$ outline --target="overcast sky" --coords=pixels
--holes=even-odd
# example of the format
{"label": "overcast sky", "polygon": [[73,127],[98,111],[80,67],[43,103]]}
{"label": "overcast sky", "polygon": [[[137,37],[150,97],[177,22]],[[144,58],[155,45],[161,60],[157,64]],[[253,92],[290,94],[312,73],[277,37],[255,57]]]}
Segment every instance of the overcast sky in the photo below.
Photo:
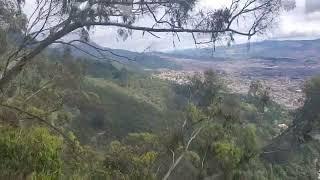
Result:
{"label": "overcast sky", "polygon": [[[277,25],[267,33],[262,36],[256,37],[252,41],[271,39],[278,39],[282,40],[287,39],[311,39],[320,38],[320,0],[296,0],[297,6],[294,10],[287,12],[283,12],[277,21],[278,21]],[[163,51],[168,50],[190,48],[194,48],[195,46],[191,36],[187,34],[180,34],[181,43],[176,37],[174,40],[175,47],[174,48],[172,34],[158,34],[161,38],[159,39],[147,34],[146,33],[143,37],[142,32],[134,32],[132,36],[125,41],[118,37],[113,28],[97,27],[92,31],[91,39],[101,46],[113,48],[124,49],[135,51],[142,51],[148,48],[151,50]],[[212,7],[221,7],[229,5],[229,0],[200,0],[200,5],[207,8]],[[24,9],[27,14],[30,13],[33,6],[32,0],[29,0]],[[236,38],[236,43],[242,43],[247,42],[246,38],[242,37]]]}

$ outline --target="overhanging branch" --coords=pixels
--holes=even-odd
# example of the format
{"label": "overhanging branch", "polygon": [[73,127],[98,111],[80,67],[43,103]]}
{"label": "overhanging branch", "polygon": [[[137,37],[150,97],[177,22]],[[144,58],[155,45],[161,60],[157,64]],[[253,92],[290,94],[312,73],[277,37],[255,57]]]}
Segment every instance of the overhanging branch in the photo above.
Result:
{"label": "overhanging branch", "polygon": [[162,32],[166,32],[185,33],[202,33],[207,34],[218,33],[222,33],[231,32],[235,34],[246,36],[252,36],[256,34],[255,32],[242,32],[231,28],[227,28],[219,30],[201,29],[181,28],[154,28],[143,26],[137,26],[123,23],[111,22],[82,22],[81,25],[84,26],[111,26],[124,28],[134,30],[140,31],[155,32],[161,33]]}

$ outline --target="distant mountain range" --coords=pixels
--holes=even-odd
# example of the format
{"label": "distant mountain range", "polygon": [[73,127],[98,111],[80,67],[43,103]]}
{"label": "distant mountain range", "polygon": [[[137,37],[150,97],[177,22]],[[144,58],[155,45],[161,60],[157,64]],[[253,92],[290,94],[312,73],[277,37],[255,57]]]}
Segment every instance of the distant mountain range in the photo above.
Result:
{"label": "distant mountain range", "polygon": [[[320,61],[320,39],[315,40],[298,40],[276,41],[268,41],[256,42],[248,44],[242,44],[234,45],[230,47],[222,46],[217,47],[214,52],[212,48],[200,48],[177,50],[164,53],[162,52],[147,52],[141,53],[129,51],[128,50],[104,48],[92,42],[90,44],[104,50],[102,53],[105,59],[100,59],[100,61],[117,61],[137,69],[157,69],[161,68],[172,69],[180,69],[182,65],[171,59],[176,58],[182,58],[207,61],[212,61],[234,59],[240,60],[255,59],[261,59],[277,61],[279,60],[288,61],[294,60],[295,61],[300,61],[310,64]],[[91,47],[81,43],[76,44],[76,46],[92,55],[101,57],[101,55],[98,51]],[[85,58],[93,58],[93,57],[75,48],[71,48],[73,56]],[[64,47],[61,45],[51,48],[55,51],[63,51]]]}
{"label": "distant mountain range", "polygon": [[[69,46],[71,48],[71,52],[73,56],[81,58],[87,58],[98,59],[94,57],[99,57],[99,61],[104,62],[102,61],[111,62],[119,62],[126,65],[130,66],[131,68],[146,69],[155,69],[162,68],[175,69],[179,69],[179,65],[174,62],[167,59],[161,57],[153,53],[143,52],[145,53],[134,52],[126,50],[120,49],[116,49],[106,48],[101,46],[91,41],[88,45],[81,43],[73,43],[77,48]],[[60,53],[64,51],[66,45],[59,45],[51,48],[51,53]],[[94,49],[92,46],[96,47],[101,50]]]}
{"label": "distant mountain range", "polygon": [[296,59],[309,60],[319,59],[320,55],[320,38],[315,40],[297,40],[275,41],[265,41],[252,43],[248,44],[244,44],[234,45],[230,47],[217,47],[214,52],[212,48],[206,48],[178,50],[174,51],[168,52],[171,56],[185,58],[204,60],[219,59],[236,59],[243,58],[241,59],[256,58],[275,58]]}

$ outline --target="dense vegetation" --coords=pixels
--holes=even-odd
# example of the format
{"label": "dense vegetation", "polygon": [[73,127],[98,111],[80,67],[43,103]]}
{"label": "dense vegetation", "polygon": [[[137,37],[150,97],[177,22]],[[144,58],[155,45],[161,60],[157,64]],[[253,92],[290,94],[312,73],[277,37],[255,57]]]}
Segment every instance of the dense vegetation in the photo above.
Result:
{"label": "dense vegetation", "polygon": [[[314,179],[318,176],[320,148],[318,141],[319,137],[319,100],[320,78],[315,78],[306,83],[306,100],[304,106],[294,112],[290,112],[275,103],[269,98],[267,90],[258,83],[253,83],[248,95],[233,94],[228,91],[218,75],[211,71],[206,72],[202,75],[196,75],[190,79],[190,83],[181,85],[155,78],[149,73],[136,68],[136,64],[113,61],[97,61],[84,56],[75,56],[71,49],[62,47],[57,53],[51,49],[33,58],[32,63],[26,64],[19,75],[6,86],[1,88],[0,119],[0,179],[131,179],[135,180],[170,179],[219,179],[234,180],[293,179]],[[17,18],[8,14],[9,30],[5,31],[0,29],[0,68],[3,69],[8,65],[6,61],[10,49],[16,46],[15,38],[20,32],[15,30],[24,26],[24,17]],[[160,66],[158,59],[147,63],[145,59],[136,59],[149,68],[175,66],[166,62]],[[280,124],[287,124],[289,129],[281,128]]]}
{"label": "dense vegetation", "polygon": [[[255,88],[247,95],[230,94],[215,72],[206,72],[203,76],[197,75],[190,79],[190,84],[178,85],[152,77],[148,72],[129,71],[124,64],[97,61],[90,59],[73,57],[67,47],[61,55],[43,54],[39,56],[2,92],[0,142],[1,173],[2,177],[53,179],[67,178],[84,179],[160,179],[169,174],[169,179],[312,179],[317,176],[318,162],[316,158],[320,151],[318,143],[310,138],[305,137],[303,145],[292,149],[274,153],[268,152],[274,140],[288,132],[276,126],[283,123],[293,126],[300,123],[299,128],[307,131],[309,126],[313,126],[318,121],[302,121],[317,115],[319,79],[315,78],[306,85],[306,105],[293,114],[287,111],[266,97],[265,89],[259,85],[251,85]],[[282,143],[291,139],[283,138]],[[299,134],[307,134],[300,130]],[[316,136],[315,132],[308,134]]]}

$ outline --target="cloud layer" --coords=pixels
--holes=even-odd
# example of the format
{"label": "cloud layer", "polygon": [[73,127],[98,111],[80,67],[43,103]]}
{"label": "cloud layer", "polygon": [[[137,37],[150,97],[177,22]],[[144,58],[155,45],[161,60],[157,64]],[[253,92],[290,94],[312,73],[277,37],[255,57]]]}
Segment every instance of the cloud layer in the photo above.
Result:
{"label": "cloud layer", "polygon": [[297,0],[297,6],[294,10],[284,13],[280,16],[278,28],[277,26],[273,31],[271,37],[275,39],[305,39],[316,38],[320,37],[320,0]]}
{"label": "cloud layer", "polygon": [[318,12],[320,8],[320,1],[318,0],[306,0],[305,4],[306,6],[306,13],[310,14],[308,13]]}

